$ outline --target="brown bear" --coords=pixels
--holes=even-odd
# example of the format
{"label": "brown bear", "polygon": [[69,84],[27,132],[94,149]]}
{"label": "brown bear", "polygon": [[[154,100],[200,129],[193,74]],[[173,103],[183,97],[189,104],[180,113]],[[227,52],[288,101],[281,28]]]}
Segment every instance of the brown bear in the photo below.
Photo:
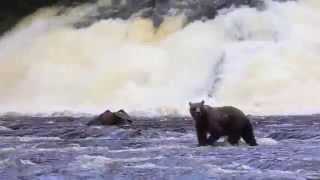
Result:
{"label": "brown bear", "polygon": [[109,110],[107,110],[103,113],[98,116],[88,123],[86,124],[89,125],[118,125],[128,123],[132,123],[131,119],[130,121],[130,116],[123,110],[122,109],[116,112],[112,112]]}
{"label": "brown bear", "polygon": [[[228,136],[228,142],[233,145],[237,145],[241,137],[243,138],[248,145],[253,146],[258,145],[254,136],[253,128],[249,120],[245,114],[240,110],[236,108],[231,106],[217,107],[206,106],[204,100],[199,103],[193,103],[189,102],[190,107],[189,111],[195,122],[195,126],[197,134],[198,142],[199,146],[211,145],[218,140],[221,136]],[[207,138],[207,134],[210,134],[209,138]]]}

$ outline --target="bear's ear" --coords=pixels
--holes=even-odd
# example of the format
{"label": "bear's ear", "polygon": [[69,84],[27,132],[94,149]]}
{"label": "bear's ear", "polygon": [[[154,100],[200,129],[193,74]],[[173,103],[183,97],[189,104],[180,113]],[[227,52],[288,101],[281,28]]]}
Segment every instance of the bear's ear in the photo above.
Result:
{"label": "bear's ear", "polygon": [[204,105],[205,101],[203,99],[201,102],[201,105]]}

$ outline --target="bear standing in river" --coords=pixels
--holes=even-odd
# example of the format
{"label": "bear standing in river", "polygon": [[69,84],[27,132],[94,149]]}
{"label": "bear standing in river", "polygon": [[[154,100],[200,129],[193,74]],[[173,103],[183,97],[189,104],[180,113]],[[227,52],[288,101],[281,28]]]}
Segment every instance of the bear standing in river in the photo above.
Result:
{"label": "bear standing in river", "polygon": [[[216,107],[215,108],[204,104],[204,100],[199,103],[189,103],[190,109],[190,113],[193,118],[195,122],[196,129],[199,146],[210,145],[217,141],[220,137],[224,136],[228,136],[228,142],[233,145],[237,145],[241,137],[245,140],[245,142],[251,146],[256,146],[257,144],[254,135],[252,126],[249,120],[244,113],[240,110],[232,106]],[[207,136],[208,132],[210,135],[208,139]]]}

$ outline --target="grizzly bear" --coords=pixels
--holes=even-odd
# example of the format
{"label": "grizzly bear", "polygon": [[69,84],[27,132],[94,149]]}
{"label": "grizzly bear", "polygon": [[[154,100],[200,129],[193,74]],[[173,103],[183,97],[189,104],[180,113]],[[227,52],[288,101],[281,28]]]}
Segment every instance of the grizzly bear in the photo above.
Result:
{"label": "grizzly bear", "polygon": [[109,110],[107,110],[98,116],[96,117],[91,121],[86,124],[89,125],[119,125],[127,123],[132,123],[132,120],[131,120],[129,115],[123,110],[122,109],[116,112],[112,112]]}
{"label": "grizzly bear", "polygon": [[[204,100],[199,103],[193,103],[189,102],[189,110],[191,115],[195,122],[195,126],[198,140],[198,146],[213,145],[220,137],[224,136],[228,136],[228,142],[232,145],[237,145],[241,137],[242,137],[247,144],[251,146],[255,146],[258,145],[254,136],[253,128],[249,120],[244,113],[240,110],[236,108],[231,106],[217,107],[206,106]],[[210,134],[209,138],[207,138],[207,134]]]}

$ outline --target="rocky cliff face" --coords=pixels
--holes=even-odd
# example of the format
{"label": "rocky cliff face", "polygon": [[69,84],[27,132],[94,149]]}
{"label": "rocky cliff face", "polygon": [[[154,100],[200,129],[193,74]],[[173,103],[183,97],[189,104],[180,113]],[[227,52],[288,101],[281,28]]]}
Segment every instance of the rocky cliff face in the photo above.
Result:
{"label": "rocky cliff face", "polygon": [[211,19],[215,17],[219,9],[225,8],[233,6],[247,5],[252,7],[256,7],[263,8],[263,0],[123,0],[125,1],[111,0],[111,6],[99,7],[98,14],[87,19],[85,19],[80,23],[76,24],[77,28],[85,27],[89,25],[93,22],[97,20],[111,18],[118,18],[127,19],[134,15],[139,16],[150,18],[153,20],[155,26],[158,26],[162,21],[164,16],[168,15],[185,14],[189,22],[196,19],[205,18]]}
{"label": "rocky cliff face", "polygon": [[67,7],[68,6],[75,6],[75,5],[87,2],[95,3],[95,0],[92,1],[88,0],[5,0],[0,2],[0,34],[1,34],[8,30],[13,26],[22,18],[32,13],[38,9],[42,7],[45,7],[55,5]]}
{"label": "rocky cliff face", "polygon": [[[39,8],[49,6],[60,6],[66,8],[85,3],[90,3],[92,4],[101,2],[105,5],[98,6],[97,13],[88,16],[75,24],[76,29],[86,27],[98,20],[112,18],[118,18],[127,19],[134,15],[137,16],[150,17],[153,21],[155,26],[158,26],[162,21],[165,15],[185,14],[189,22],[197,19],[206,18],[210,19],[215,17],[218,10],[224,8],[233,6],[238,7],[236,6],[246,5],[263,9],[264,1],[262,0],[41,0],[43,1],[35,0],[8,0],[1,3],[0,10],[0,34],[6,31],[16,24],[21,18],[32,13]],[[285,0],[276,0],[280,2]]]}

